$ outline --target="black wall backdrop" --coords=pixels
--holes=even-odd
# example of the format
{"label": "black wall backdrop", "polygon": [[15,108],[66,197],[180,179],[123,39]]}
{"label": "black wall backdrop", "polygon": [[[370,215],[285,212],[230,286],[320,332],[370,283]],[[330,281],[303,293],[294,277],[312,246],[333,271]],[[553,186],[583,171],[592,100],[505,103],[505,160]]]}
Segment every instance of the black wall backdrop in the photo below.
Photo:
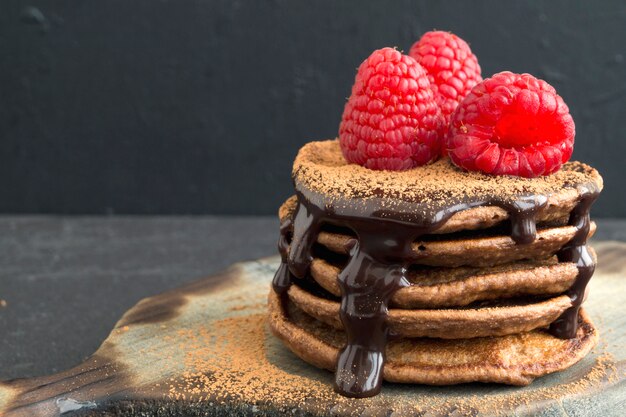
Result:
{"label": "black wall backdrop", "polygon": [[290,194],[290,166],[297,150],[306,141],[334,137],[358,65],[374,49],[391,45],[407,51],[421,33],[434,28],[453,31],[471,43],[486,76],[502,70],[531,73],[553,84],[569,105],[578,127],[574,157],[596,166],[604,176],[607,187],[594,212],[598,216],[626,216],[625,176],[626,132],[626,3],[620,0],[594,1],[355,1],[120,0],[3,0],[0,10],[0,213],[192,213],[273,214],[280,202]]}

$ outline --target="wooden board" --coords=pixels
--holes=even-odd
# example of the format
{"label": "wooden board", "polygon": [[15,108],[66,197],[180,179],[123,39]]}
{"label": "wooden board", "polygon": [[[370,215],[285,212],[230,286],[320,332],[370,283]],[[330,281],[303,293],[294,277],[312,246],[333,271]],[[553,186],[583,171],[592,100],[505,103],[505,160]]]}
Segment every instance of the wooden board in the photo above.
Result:
{"label": "wooden board", "polygon": [[[286,349],[267,330],[265,304],[271,278],[278,264],[278,257],[236,264],[227,271],[172,291],[142,300],[124,315],[95,354],[73,369],[49,376],[0,383],[0,416],[111,415],[135,416],[212,415],[335,415],[396,416],[405,415],[438,416],[540,415],[545,416],[625,416],[626,410],[626,243],[602,242],[594,245],[599,255],[599,267],[592,281],[590,295],[585,307],[601,331],[601,344],[583,361],[564,372],[547,376],[524,388],[484,384],[469,384],[447,387],[437,387],[385,384],[381,396],[363,400],[352,400],[336,395],[331,388],[332,375],[303,363]],[[41,345],[41,352],[45,355],[46,347]]]}

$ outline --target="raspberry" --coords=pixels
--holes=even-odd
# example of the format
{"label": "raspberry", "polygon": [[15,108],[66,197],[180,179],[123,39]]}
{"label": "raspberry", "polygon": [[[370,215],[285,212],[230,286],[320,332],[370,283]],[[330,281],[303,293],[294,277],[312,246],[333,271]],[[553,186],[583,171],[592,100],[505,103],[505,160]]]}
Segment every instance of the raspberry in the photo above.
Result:
{"label": "raspberry", "polygon": [[446,128],[454,111],[458,105],[477,83],[482,82],[481,71],[477,58],[471,51],[470,47],[463,39],[449,32],[437,31],[431,31],[426,33],[410,49],[409,55],[417,60],[426,70],[438,104],[445,119]]}
{"label": "raspberry", "polygon": [[575,125],[567,106],[551,85],[528,74],[517,74],[509,72],[501,72],[477,85],[461,103],[453,115],[445,143],[450,157],[456,165],[467,170],[474,170],[496,175],[513,175],[530,178],[554,173],[570,158],[573,150],[575,131]]}
{"label": "raspberry", "polygon": [[346,160],[374,170],[404,170],[429,163],[438,157],[442,145],[441,136],[443,132],[444,120],[435,101],[426,72],[414,59],[391,48],[384,48],[375,51],[361,64],[356,75],[351,95],[345,106],[339,129],[339,137],[341,149]]}

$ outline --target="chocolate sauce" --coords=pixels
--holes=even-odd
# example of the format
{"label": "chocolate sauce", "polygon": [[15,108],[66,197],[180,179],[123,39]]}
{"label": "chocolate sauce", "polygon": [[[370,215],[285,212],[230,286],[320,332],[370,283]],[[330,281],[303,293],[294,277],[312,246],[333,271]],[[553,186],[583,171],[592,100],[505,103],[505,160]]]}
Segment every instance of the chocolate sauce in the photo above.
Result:
{"label": "chocolate sauce", "polygon": [[[511,223],[511,237],[517,244],[527,244],[534,241],[536,234],[536,215],[547,204],[546,196],[519,196],[511,200],[470,198],[458,201],[451,201],[439,207],[419,202],[398,202],[392,211],[381,198],[343,200],[326,198],[296,185],[298,205],[292,221],[282,224],[279,245],[282,262],[274,278],[273,287],[277,293],[284,294],[288,289],[293,276],[306,279],[312,259],[312,249],[322,225],[328,224],[351,228],[357,238],[350,241],[349,260],[337,278],[342,294],[340,316],[347,335],[347,343],[339,354],[335,377],[335,389],[343,395],[351,397],[369,397],[377,394],[381,387],[387,342],[390,336],[386,320],[389,302],[395,291],[409,284],[406,274],[413,257],[412,245],[415,240],[438,229],[455,213],[477,206],[499,206],[508,212]],[[588,207],[580,204],[580,218],[588,217]],[[564,260],[569,252],[572,259],[576,256],[575,250],[563,251]],[[290,233],[292,237],[290,248],[286,247]],[[581,226],[580,235],[586,235]],[[581,277],[580,286],[586,284]]]}
{"label": "chocolate sauce", "polygon": [[557,254],[559,261],[575,263],[579,273],[574,283],[567,293],[570,297],[573,305],[568,309],[556,320],[550,325],[550,331],[554,336],[564,339],[575,338],[578,327],[578,312],[583,301],[587,285],[595,270],[595,262],[586,244],[590,228],[590,208],[600,194],[596,186],[587,186],[579,188],[580,200],[570,215],[569,224],[577,229],[573,238]]}
{"label": "chocolate sauce", "polygon": [[280,233],[278,245],[278,250],[281,257],[281,263],[273,279],[273,289],[278,295],[284,295],[291,285],[292,280],[288,265],[290,235],[293,233],[292,222],[291,218],[287,218],[281,221],[280,229]]}
{"label": "chocolate sauce", "polygon": [[[350,259],[348,263],[338,276],[338,281],[342,294],[340,317],[346,330],[348,343],[340,352],[337,365],[335,385],[337,391],[350,397],[367,397],[377,394],[381,387],[385,350],[389,332],[386,320],[389,302],[394,293],[402,287],[410,285],[406,275],[415,233],[411,228],[393,228],[385,239],[381,239],[380,230],[370,222],[362,222],[357,229],[358,239],[351,240]],[[351,226],[356,227],[354,221]]]}

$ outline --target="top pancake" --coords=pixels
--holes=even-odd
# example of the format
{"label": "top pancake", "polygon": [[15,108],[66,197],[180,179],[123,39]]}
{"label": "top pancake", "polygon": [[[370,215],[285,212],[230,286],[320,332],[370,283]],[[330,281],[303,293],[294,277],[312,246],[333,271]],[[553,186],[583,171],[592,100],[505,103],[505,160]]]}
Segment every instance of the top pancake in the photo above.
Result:
{"label": "top pancake", "polygon": [[[576,204],[585,187],[596,187],[601,190],[603,186],[603,179],[596,170],[580,162],[569,162],[553,175],[529,179],[511,176],[492,176],[477,172],[466,172],[456,168],[447,157],[431,164],[404,171],[378,171],[365,168],[355,164],[349,164],[343,157],[337,140],[309,142],[301,148],[294,162],[292,175],[297,190],[304,190],[320,195],[326,202],[348,202],[357,209],[373,202],[382,209],[403,211],[410,204],[418,204],[423,209],[435,210],[456,202],[499,199],[511,201],[520,196],[541,195],[548,198],[546,206],[537,213],[537,222],[563,221]],[[482,206],[464,210],[455,214],[434,233],[445,233],[491,227],[507,219],[509,215],[504,209],[494,206]]]}

